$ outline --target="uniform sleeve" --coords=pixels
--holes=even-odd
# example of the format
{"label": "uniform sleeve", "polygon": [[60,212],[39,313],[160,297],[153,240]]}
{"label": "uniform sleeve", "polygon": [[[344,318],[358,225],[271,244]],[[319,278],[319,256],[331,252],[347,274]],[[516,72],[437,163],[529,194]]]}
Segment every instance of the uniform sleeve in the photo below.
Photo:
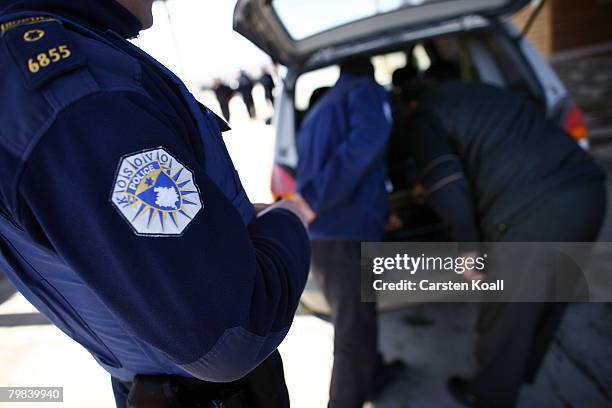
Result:
{"label": "uniform sleeve", "polygon": [[451,229],[456,240],[460,242],[476,243],[481,239],[475,213],[475,207],[469,182],[466,178],[459,158],[449,142],[444,130],[429,115],[421,114],[411,118],[406,136],[408,140],[408,150],[413,157],[419,172],[419,179],[427,191],[429,204]]}
{"label": "uniform sleeve", "polygon": [[[28,231],[39,231],[48,245],[82,278],[130,333],[166,353],[180,366],[200,379],[219,382],[232,381],[245,375],[275,350],[289,329],[307,278],[309,259],[309,245],[306,233],[298,218],[286,210],[274,210],[245,226],[240,216],[225,196],[202,170],[201,159],[191,146],[188,137],[146,98],[132,93],[108,93],[90,96],[71,106],[60,115],[32,152],[22,176],[19,191],[23,209],[19,219]],[[180,236],[142,236],[135,233],[132,222],[122,216],[109,200],[121,158],[132,153],[160,146],[191,172],[198,191],[189,196],[192,203],[199,194],[203,206]],[[158,200],[169,199],[162,188]]]}
{"label": "uniform sleeve", "polygon": [[337,146],[334,152],[317,176],[308,181],[301,187],[300,192],[316,214],[317,213],[334,206],[348,197],[360,183],[364,176],[377,160],[381,160],[384,155],[391,128],[390,109],[387,97],[379,86],[374,84],[360,87],[349,93],[347,108],[349,119],[349,133],[345,142]]}

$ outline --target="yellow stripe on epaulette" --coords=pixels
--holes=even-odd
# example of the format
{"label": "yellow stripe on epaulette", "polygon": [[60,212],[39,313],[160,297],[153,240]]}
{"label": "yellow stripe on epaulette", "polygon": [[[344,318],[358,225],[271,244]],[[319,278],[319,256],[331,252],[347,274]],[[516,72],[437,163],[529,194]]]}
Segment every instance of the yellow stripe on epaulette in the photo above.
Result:
{"label": "yellow stripe on epaulette", "polygon": [[24,18],[4,23],[0,24],[0,34],[3,35],[8,31],[17,27],[25,25],[34,24],[45,22],[49,22],[53,21],[55,22],[59,22],[59,20],[50,17],[42,16],[32,17]]}

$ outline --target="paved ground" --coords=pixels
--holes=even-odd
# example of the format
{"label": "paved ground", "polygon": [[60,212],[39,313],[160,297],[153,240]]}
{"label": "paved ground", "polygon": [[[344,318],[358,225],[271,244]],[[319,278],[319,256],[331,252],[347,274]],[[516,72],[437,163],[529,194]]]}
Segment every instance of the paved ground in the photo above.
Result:
{"label": "paved ground", "polygon": [[[470,373],[474,365],[471,350],[474,342],[473,325],[476,313],[476,305],[444,304],[431,304],[390,311],[381,314],[381,347],[387,358],[400,358],[410,367],[374,406],[378,408],[429,407],[455,407],[444,390],[444,379],[452,373]],[[60,407],[113,407],[108,377],[81,348],[49,324],[13,289],[6,279],[0,279],[0,386],[33,385],[64,386],[65,403],[54,405]],[[612,306],[604,304],[572,305],[535,385],[523,390],[520,407],[612,407]],[[285,363],[288,383],[294,408],[324,407],[330,371],[333,333],[329,323],[300,312],[288,337],[281,347]],[[235,112],[234,130],[225,137],[248,192],[254,201],[266,201],[272,151],[272,129],[260,122],[247,121],[238,98],[231,103]],[[612,174],[612,145],[599,145],[594,152],[602,163]],[[612,242],[612,224],[609,218],[602,238]],[[609,269],[610,261],[599,254],[601,267]],[[27,404],[0,404],[0,407],[26,407]],[[262,118],[266,115],[265,108],[261,106]]]}

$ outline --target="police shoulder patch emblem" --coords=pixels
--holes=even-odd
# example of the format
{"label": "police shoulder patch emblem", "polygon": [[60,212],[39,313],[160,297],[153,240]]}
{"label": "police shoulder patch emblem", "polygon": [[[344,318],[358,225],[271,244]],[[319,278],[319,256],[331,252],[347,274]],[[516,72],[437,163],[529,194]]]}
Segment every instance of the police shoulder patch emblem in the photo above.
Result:
{"label": "police shoulder patch emblem", "polygon": [[116,207],[137,235],[150,236],[180,236],[191,222],[203,206],[198,188],[194,181],[192,172],[162,147],[131,153],[120,160],[114,183],[111,199],[112,205]]}

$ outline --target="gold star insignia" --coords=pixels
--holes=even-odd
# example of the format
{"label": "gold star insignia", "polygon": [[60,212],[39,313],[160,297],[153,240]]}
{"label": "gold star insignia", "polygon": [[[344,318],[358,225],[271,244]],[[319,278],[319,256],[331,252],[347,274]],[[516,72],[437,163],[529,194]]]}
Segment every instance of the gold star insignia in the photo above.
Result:
{"label": "gold star insignia", "polygon": [[26,32],[23,37],[26,42],[34,42],[39,40],[44,37],[45,33],[43,30],[39,29],[34,29]]}

